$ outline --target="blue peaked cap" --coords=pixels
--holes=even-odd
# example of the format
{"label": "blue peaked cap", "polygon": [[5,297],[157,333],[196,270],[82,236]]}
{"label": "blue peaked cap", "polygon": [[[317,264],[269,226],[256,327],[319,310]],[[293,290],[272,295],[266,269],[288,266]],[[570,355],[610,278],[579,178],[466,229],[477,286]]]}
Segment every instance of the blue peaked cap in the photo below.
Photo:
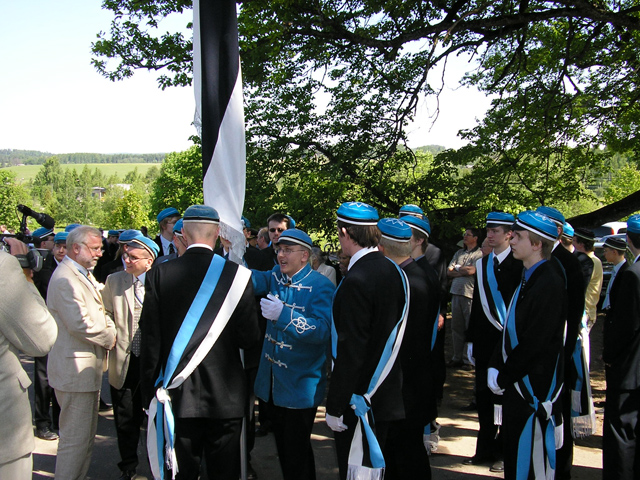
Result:
{"label": "blue peaked cap", "polygon": [[173,228],[173,233],[181,235],[182,234],[181,231],[183,227],[183,219],[179,219],[175,224]]}
{"label": "blue peaked cap", "polygon": [[69,233],[70,232],[76,228],[80,226],[81,225],[77,223],[73,223],[65,227],[65,232]]}
{"label": "blue peaked cap", "polygon": [[566,222],[564,215],[558,210],[552,207],[546,206],[539,206],[536,211],[541,213],[545,215],[554,221],[562,226]]}
{"label": "blue peaked cap", "polygon": [[429,221],[425,218],[421,218],[410,215],[402,216],[402,220],[406,223],[411,227],[423,233],[428,237],[430,236],[431,232]]}
{"label": "blue peaked cap", "polygon": [[48,236],[54,235],[54,233],[53,228],[39,227],[32,234],[33,237],[41,239]]}
{"label": "blue peaked cap", "polygon": [[68,232],[58,232],[57,234],[56,232],[54,239],[54,243],[66,243],[67,238],[69,234]]}
{"label": "blue peaked cap", "polygon": [[314,246],[312,240],[308,234],[301,230],[293,228],[291,228],[284,231],[279,237],[278,242],[275,244],[278,245],[282,243],[287,244],[295,244],[300,245],[306,248],[310,249]]}
{"label": "blue peaked cap", "polygon": [[218,224],[220,219],[218,212],[212,207],[205,205],[193,205],[188,207],[183,216],[183,223],[192,222],[211,223]]}
{"label": "blue peaked cap", "polygon": [[356,225],[373,226],[377,225],[379,218],[378,212],[374,207],[362,202],[345,202],[337,209],[337,220],[342,222]]}
{"label": "blue peaked cap", "polygon": [[486,218],[486,227],[489,228],[500,225],[512,226],[515,220],[515,218],[512,214],[504,212],[490,212]]}
{"label": "blue peaked cap", "polygon": [[178,216],[180,215],[177,209],[173,207],[169,207],[164,209],[157,215],[157,222],[159,223],[166,218],[172,216]]}
{"label": "blue peaked cap", "polygon": [[155,241],[145,236],[140,232],[140,234],[134,237],[131,241],[127,242],[127,245],[146,249],[151,254],[154,259],[158,257],[159,251],[159,246],[155,242]]}
{"label": "blue peaked cap", "polygon": [[563,231],[562,235],[567,237],[569,238],[573,238],[575,231],[573,227],[567,222],[565,222],[563,226]]}
{"label": "blue peaked cap", "polygon": [[513,226],[513,230],[527,230],[537,234],[546,239],[554,242],[557,238],[557,225],[551,218],[537,211],[522,211],[518,216]]}
{"label": "blue peaked cap", "polygon": [[393,241],[402,242],[407,242],[411,239],[412,233],[411,227],[401,219],[391,218],[383,218],[377,224],[379,230],[380,230],[382,237]]}
{"label": "blue peaked cap", "polygon": [[118,241],[118,243],[123,244],[125,244],[131,241],[138,236],[142,236],[142,235],[141,231],[134,229],[130,229],[123,231],[120,235]]}
{"label": "blue peaked cap", "polygon": [[634,233],[640,233],[640,215],[637,214],[632,216],[627,220],[627,232]]}
{"label": "blue peaked cap", "polygon": [[401,218],[405,216],[409,216],[424,217],[424,213],[422,209],[418,206],[414,204],[407,204],[400,208],[399,213],[399,217]]}
{"label": "blue peaked cap", "polygon": [[122,231],[116,230],[109,230],[108,232],[108,236],[119,236],[121,232]]}

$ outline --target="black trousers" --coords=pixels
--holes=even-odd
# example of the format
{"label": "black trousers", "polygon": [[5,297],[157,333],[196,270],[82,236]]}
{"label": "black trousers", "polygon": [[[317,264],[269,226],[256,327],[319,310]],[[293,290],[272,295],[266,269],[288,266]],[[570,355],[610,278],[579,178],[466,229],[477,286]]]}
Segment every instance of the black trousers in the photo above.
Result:
{"label": "black trousers", "polygon": [[281,407],[275,405],[269,400],[269,411],[278,454],[284,480],[316,480],[315,462],[311,442],[311,435],[316,413],[317,407],[302,409],[297,409]]}
{"label": "black trousers", "polygon": [[[340,477],[341,480],[346,480],[348,471],[348,461],[351,444],[357,424],[357,418],[351,407],[343,414],[343,422],[349,428],[342,432],[334,432],[334,436]],[[384,453],[388,432],[391,424],[396,422],[381,421],[375,422],[375,434],[381,449]]]}
{"label": "black trousers", "polygon": [[146,419],[141,399],[140,384],[140,359],[132,354],[124,384],[122,389],[115,389],[112,385],[110,387],[118,445],[121,461],[117,464],[121,471],[135,471],[139,463],[137,452],[140,436],[140,431],[142,424]]}
{"label": "black trousers", "polygon": [[431,474],[429,457],[423,442],[423,436],[424,426],[430,422],[411,419],[407,419],[396,422],[391,422],[383,453],[386,466],[384,480],[403,480],[407,479],[430,480]]}
{"label": "black trousers", "polygon": [[638,440],[640,436],[640,424],[638,420],[638,413],[640,409],[640,389],[630,391],[607,388],[603,430],[603,479],[630,480],[640,478],[640,444]]}
{"label": "black trousers", "polygon": [[59,421],[60,411],[60,407],[55,396],[53,388],[49,386],[47,370],[48,355],[43,357],[34,357],[34,421],[37,429],[48,427],[57,430]]}
{"label": "black trousers", "polygon": [[488,366],[482,365],[476,365],[476,401],[478,412],[479,428],[475,456],[490,458],[497,460],[502,459],[502,440],[498,435],[499,427],[494,422],[494,404],[501,403],[502,399],[491,392],[487,385]]}
{"label": "black trousers", "polygon": [[[209,480],[238,480],[240,473],[240,441],[242,425],[242,418],[230,419],[188,418],[175,418],[175,448],[179,471],[176,476],[176,480],[198,480],[200,472],[200,467],[203,457],[206,461],[207,473]],[[170,472],[166,471],[165,478],[170,478]]]}

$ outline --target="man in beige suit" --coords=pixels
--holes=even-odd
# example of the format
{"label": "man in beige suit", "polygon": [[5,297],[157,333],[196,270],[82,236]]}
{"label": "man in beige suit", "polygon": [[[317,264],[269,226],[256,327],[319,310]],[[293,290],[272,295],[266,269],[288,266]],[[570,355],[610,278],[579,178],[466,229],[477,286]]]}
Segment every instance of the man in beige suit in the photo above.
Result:
{"label": "man in beige suit", "polygon": [[[55,341],[57,330],[55,323],[31,279],[31,270],[23,270],[17,260],[6,252],[0,252],[0,436],[2,448],[0,448],[0,479],[25,480],[32,478],[32,452],[34,448],[34,439],[31,412],[27,391],[30,381],[28,376],[22,367],[18,355],[19,350],[30,356],[45,356]],[[27,246],[16,239],[8,238],[7,243],[11,245],[11,250],[14,255],[23,255],[27,253]]]}
{"label": "man in beige suit", "polygon": [[80,480],[85,478],[90,463],[98,417],[98,405],[103,369],[106,365],[107,353],[115,344],[116,334],[114,323],[107,318],[100,293],[100,287],[90,271],[95,265],[102,252],[102,242],[99,230],[88,226],[80,226],[71,231],[67,238],[67,255],[55,270],[50,281],[47,299],[47,305],[58,326],[58,337],[49,355],[48,365],[49,381],[55,392],[61,408],[60,421],[60,439],[58,447],[55,477],[59,480]]}
{"label": "man in beige suit", "polygon": [[139,233],[123,247],[125,251],[122,257],[125,263],[125,271],[117,272],[108,276],[102,295],[107,315],[115,324],[117,335],[116,346],[109,356],[109,380],[120,456],[122,460],[117,464],[121,472],[120,480],[130,480],[135,477],[138,463],[137,448],[140,436],[140,428],[145,417],[142,402],[140,388],[140,342],[141,332],[137,329],[144,298],[144,285],[146,273],[152,266],[159,252],[159,248],[155,241]]}

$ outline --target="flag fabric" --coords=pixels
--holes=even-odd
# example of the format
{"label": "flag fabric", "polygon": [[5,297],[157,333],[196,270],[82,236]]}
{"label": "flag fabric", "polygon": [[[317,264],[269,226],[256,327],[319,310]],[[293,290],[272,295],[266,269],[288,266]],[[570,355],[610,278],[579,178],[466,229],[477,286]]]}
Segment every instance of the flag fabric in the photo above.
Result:
{"label": "flag fabric", "polygon": [[239,50],[236,5],[235,0],[193,0],[194,19],[193,24],[193,63],[196,110],[194,122],[202,141],[204,203],[216,209],[220,216],[220,235],[232,243],[230,258],[240,263],[244,253],[246,241],[241,221],[245,194],[246,170],[246,153],[242,85]]}

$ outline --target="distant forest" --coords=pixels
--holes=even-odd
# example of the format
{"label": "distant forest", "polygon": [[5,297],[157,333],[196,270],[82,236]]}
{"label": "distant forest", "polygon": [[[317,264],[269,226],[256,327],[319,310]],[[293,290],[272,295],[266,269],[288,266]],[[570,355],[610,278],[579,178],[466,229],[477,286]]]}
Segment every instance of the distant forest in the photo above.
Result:
{"label": "distant forest", "polygon": [[61,164],[90,164],[107,163],[111,164],[116,163],[162,163],[166,155],[165,153],[142,154],[109,154],[87,153],[52,154],[45,152],[25,150],[0,149],[0,167],[4,167],[13,166],[21,164],[30,165],[43,165],[46,159],[55,156]]}

